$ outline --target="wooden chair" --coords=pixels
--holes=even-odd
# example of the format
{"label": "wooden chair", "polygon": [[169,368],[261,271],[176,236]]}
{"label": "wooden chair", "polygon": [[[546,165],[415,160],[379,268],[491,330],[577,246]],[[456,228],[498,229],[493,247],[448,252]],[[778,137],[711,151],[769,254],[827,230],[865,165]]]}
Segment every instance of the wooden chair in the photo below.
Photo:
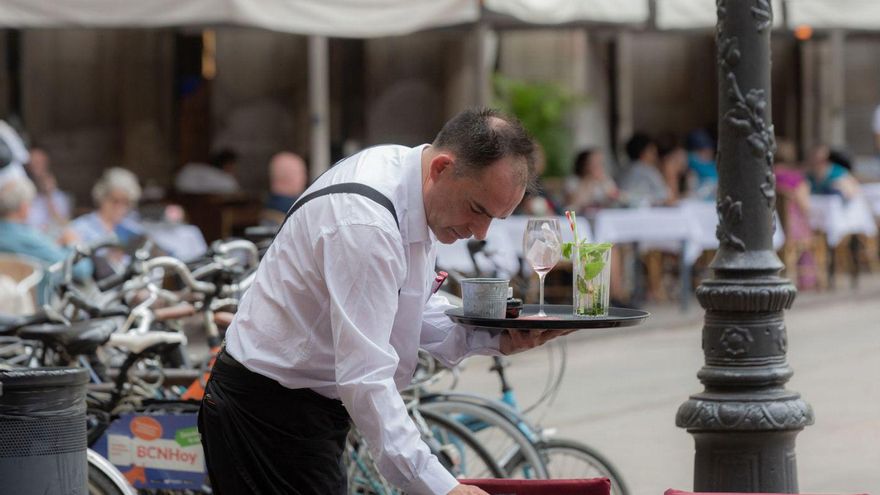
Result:
{"label": "wooden chair", "polygon": [[25,256],[12,254],[0,253],[0,277],[5,278],[9,288],[9,294],[4,294],[0,299],[0,313],[13,314],[17,315],[32,314],[35,310],[37,303],[37,286],[43,278],[44,272],[42,266],[38,261]]}
{"label": "wooden chair", "polygon": [[533,480],[503,479],[468,479],[458,480],[462,484],[478,487],[492,495],[610,495],[610,481],[606,478],[594,478],[590,479]]}

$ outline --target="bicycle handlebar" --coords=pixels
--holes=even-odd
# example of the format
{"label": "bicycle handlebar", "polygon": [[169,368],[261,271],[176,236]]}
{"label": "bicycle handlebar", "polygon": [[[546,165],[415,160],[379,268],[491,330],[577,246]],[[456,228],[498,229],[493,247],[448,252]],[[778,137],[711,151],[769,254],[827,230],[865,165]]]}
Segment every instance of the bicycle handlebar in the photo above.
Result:
{"label": "bicycle handlebar", "polygon": [[187,287],[195,291],[207,294],[212,294],[216,292],[216,286],[212,283],[199,281],[193,278],[192,274],[183,262],[175,258],[168,256],[161,256],[145,261],[143,265],[143,272],[148,273],[156,268],[170,269],[178,275]]}
{"label": "bicycle handlebar", "polygon": [[259,255],[257,246],[251,241],[243,239],[235,239],[228,241],[215,241],[212,245],[212,251],[218,254],[226,256],[235,251],[244,251],[247,255],[248,266],[255,267],[259,264]]}

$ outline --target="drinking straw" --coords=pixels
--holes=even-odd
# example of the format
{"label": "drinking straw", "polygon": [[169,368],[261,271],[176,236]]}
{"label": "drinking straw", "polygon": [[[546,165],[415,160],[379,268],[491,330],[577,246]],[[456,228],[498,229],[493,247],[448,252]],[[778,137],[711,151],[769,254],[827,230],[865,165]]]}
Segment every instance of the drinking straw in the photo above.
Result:
{"label": "drinking straw", "polygon": [[579,238],[577,230],[576,221],[576,216],[575,212],[571,210],[566,210],[565,215],[569,221],[570,227],[572,231],[574,236],[575,244],[576,249],[579,249],[580,245]]}

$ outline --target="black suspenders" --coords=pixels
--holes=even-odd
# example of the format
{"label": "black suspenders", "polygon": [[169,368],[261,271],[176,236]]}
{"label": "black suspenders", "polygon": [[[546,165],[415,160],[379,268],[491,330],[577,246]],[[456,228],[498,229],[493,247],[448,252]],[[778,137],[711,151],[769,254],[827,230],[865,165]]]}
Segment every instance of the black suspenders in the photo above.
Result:
{"label": "black suspenders", "polygon": [[277,234],[291,216],[294,213],[307,202],[315,198],[331,194],[344,193],[355,194],[363,196],[373,201],[387,209],[392,216],[399,229],[399,221],[393,204],[390,199],[372,187],[359,183],[341,183],[328,186],[308,194],[294,203],[288,212],[284,220],[279,227]]}

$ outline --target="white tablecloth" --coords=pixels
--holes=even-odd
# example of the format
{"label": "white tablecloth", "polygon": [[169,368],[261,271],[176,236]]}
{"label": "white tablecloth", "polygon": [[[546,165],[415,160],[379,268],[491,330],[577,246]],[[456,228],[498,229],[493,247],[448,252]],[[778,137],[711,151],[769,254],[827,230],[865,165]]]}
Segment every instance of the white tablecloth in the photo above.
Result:
{"label": "white tablecloth", "polygon": [[659,250],[675,252],[680,252],[684,249],[685,261],[691,265],[703,251],[700,245],[700,228],[697,218],[683,207],[675,207],[656,207],[625,209],[613,208],[600,210],[594,219],[594,237],[599,242],[626,243],[638,243],[641,249]]}
{"label": "white tablecloth", "polygon": [[864,196],[874,216],[880,218],[880,182],[873,183],[867,183],[860,185]]}
{"label": "white tablecloth", "polygon": [[[716,231],[718,223],[718,217],[715,203],[706,201],[688,199],[681,202],[680,207],[684,209],[686,213],[692,216],[696,222],[699,234],[696,240],[701,250],[713,250],[718,248],[719,242],[716,236]],[[776,229],[773,235],[773,246],[775,250],[779,250],[784,245],[785,237],[778,215],[774,214],[776,218]]]}
{"label": "white tablecloth", "polygon": [[[717,249],[719,245],[716,235],[718,220],[715,203],[707,201],[687,199],[682,201],[676,207],[658,207],[627,209],[603,209],[597,215],[595,223],[595,237],[599,242],[638,243],[642,250],[657,250],[680,253],[684,242],[685,261],[692,265],[703,251]],[[784,235],[781,228],[777,228],[773,238],[774,249],[780,249],[784,242]]]}
{"label": "white tablecloth", "polygon": [[839,195],[812,195],[810,199],[810,225],[815,230],[825,232],[830,246],[837,246],[845,236],[851,234],[863,234],[871,237],[876,236],[878,232],[877,225],[867,201],[865,197],[861,196],[846,202]]}

